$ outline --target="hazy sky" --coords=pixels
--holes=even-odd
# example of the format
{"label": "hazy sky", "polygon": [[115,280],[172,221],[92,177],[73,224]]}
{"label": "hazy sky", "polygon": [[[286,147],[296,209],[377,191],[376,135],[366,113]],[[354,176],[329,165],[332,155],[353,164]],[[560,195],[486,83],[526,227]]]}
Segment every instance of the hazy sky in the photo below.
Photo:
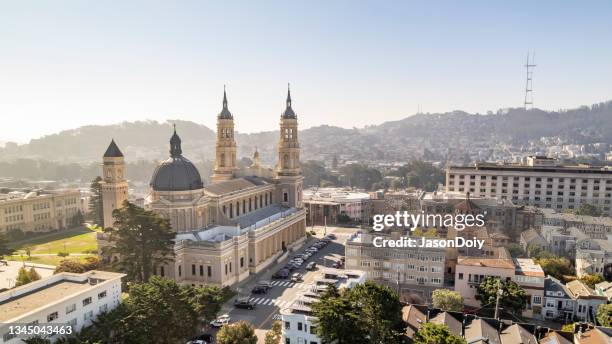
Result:
{"label": "hazy sky", "polygon": [[244,1],[4,1],[0,2],[0,139],[24,142],[39,136],[88,124],[106,124],[133,120],[180,118],[214,127],[216,113],[220,112],[223,84],[227,84],[229,101],[239,132],[253,132],[276,129],[285,98],[287,82],[291,82],[294,105],[302,128],[323,124],[351,127],[398,119],[414,114],[419,104],[425,113],[460,109],[479,113],[522,104],[525,74],[523,66],[527,50],[535,50],[537,67],[534,74],[534,98],[536,107],[547,109],[567,108],[612,99],[612,2],[513,1],[504,3],[497,1]]}

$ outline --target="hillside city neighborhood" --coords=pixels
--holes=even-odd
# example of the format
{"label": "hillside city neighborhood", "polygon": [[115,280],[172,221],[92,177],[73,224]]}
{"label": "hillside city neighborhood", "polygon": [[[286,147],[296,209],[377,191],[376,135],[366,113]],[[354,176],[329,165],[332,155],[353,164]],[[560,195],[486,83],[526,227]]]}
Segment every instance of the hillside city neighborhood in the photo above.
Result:
{"label": "hillside city neighborhood", "polygon": [[[276,161],[271,167],[262,163],[256,146],[248,165],[238,163],[233,117],[225,91],[218,116],[212,177],[202,178],[200,170],[184,155],[180,124],[168,132],[169,156],[152,169],[147,191],[134,187],[127,177],[130,155],[124,155],[121,142],[109,136],[107,149],[99,152],[101,167],[98,179],[85,183],[4,177],[0,181],[0,228],[3,259],[0,268],[0,331],[2,343],[19,343],[28,336],[52,342],[103,343],[139,342],[145,338],[156,343],[229,343],[232,336],[242,343],[320,344],[325,343],[612,343],[612,167],[568,162],[563,159],[590,155],[600,145],[566,145],[541,139],[542,146],[529,146],[534,154],[498,156],[491,162],[470,157],[463,163],[420,160],[414,164],[379,166],[380,181],[373,182],[365,165],[361,173],[345,174],[356,163],[334,156],[315,177],[304,169],[312,162],[302,161],[296,112],[292,106],[291,90],[287,90],[285,110],[281,114]],[[381,231],[372,230],[374,216],[400,214],[482,216],[484,226],[437,226],[409,228],[389,224]],[[483,247],[381,247],[375,244],[378,237],[392,242],[404,238],[481,239]],[[63,325],[49,333],[16,332],[17,325],[36,326]]]}

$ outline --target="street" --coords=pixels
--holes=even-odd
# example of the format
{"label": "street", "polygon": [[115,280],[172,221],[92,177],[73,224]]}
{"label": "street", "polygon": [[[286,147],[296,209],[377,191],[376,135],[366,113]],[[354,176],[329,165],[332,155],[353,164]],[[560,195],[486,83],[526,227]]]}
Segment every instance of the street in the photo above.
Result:
{"label": "street", "polygon": [[[326,231],[323,227],[315,227],[317,234],[297,251],[292,253],[288,258],[267,270],[249,283],[240,287],[240,297],[248,296],[250,301],[256,305],[254,310],[237,309],[233,307],[233,299],[224,305],[225,312],[231,316],[230,324],[242,320],[253,324],[256,329],[265,330],[270,329],[274,320],[280,320],[280,309],[289,306],[299,294],[310,289],[315,278],[316,271],[306,271],[304,266],[313,261],[319,266],[331,266],[334,262],[339,260],[344,254],[344,242],[348,236],[358,230],[358,228],[327,227]],[[335,239],[321,249],[311,257],[298,269],[291,273],[297,272],[303,274],[303,282],[292,282],[290,278],[281,280],[272,280],[270,276],[284,266],[291,258],[307,249],[311,244],[324,237],[323,233],[337,235]],[[265,281],[271,281],[272,287],[266,294],[250,294],[251,289],[256,285],[257,281]],[[308,227],[309,232],[312,227]]]}

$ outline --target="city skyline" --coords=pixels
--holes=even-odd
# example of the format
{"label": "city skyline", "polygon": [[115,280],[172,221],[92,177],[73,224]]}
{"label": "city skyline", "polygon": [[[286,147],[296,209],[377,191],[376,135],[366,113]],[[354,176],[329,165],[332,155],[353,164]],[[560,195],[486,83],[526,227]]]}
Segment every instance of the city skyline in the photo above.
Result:
{"label": "city skyline", "polygon": [[287,81],[292,84],[294,106],[302,129],[324,124],[350,128],[403,119],[420,111],[433,113],[460,110],[480,114],[502,108],[523,106],[525,71],[523,67],[527,51],[535,51],[534,106],[547,110],[577,107],[611,99],[612,88],[607,81],[612,75],[612,49],[603,44],[612,31],[606,20],[612,8],[607,2],[560,6],[550,1],[530,5],[526,13],[524,3],[491,4],[476,1],[461,5],[450,2],[436,4],[349,2],[336,2],[322,7],[317,4],[285,4],[277,2],[225,4],[186,2],[181,7],[132,1],[121,5],[63,3],[29,8],[17,3],[0,5],[0,32],[8,33],[1,51],[0,113],[9,118],[0,140],[24,143],[44,135],[91,124],[106,124],[148,119],[160,121],[175,118],[193,121],[214,129],[215,116],[221,109],[223,85],[227,85],[229,106],[237,121],[236,131],[246,133],[266,131],[275,126],[284,107]]}

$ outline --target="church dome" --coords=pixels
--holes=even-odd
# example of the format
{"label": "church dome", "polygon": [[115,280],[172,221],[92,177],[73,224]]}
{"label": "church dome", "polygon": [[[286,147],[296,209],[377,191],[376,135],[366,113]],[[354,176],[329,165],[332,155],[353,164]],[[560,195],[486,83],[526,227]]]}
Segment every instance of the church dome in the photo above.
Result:
{"label": "church dome", "polygon": [[151,179],[150,185],[153,190],[158,191],[184,191],[202,189],[203,185],[200,174],[192,162],[182,156],[181,141],[175,131],[170,141],[171,145],[171,156],[156,168]]}

